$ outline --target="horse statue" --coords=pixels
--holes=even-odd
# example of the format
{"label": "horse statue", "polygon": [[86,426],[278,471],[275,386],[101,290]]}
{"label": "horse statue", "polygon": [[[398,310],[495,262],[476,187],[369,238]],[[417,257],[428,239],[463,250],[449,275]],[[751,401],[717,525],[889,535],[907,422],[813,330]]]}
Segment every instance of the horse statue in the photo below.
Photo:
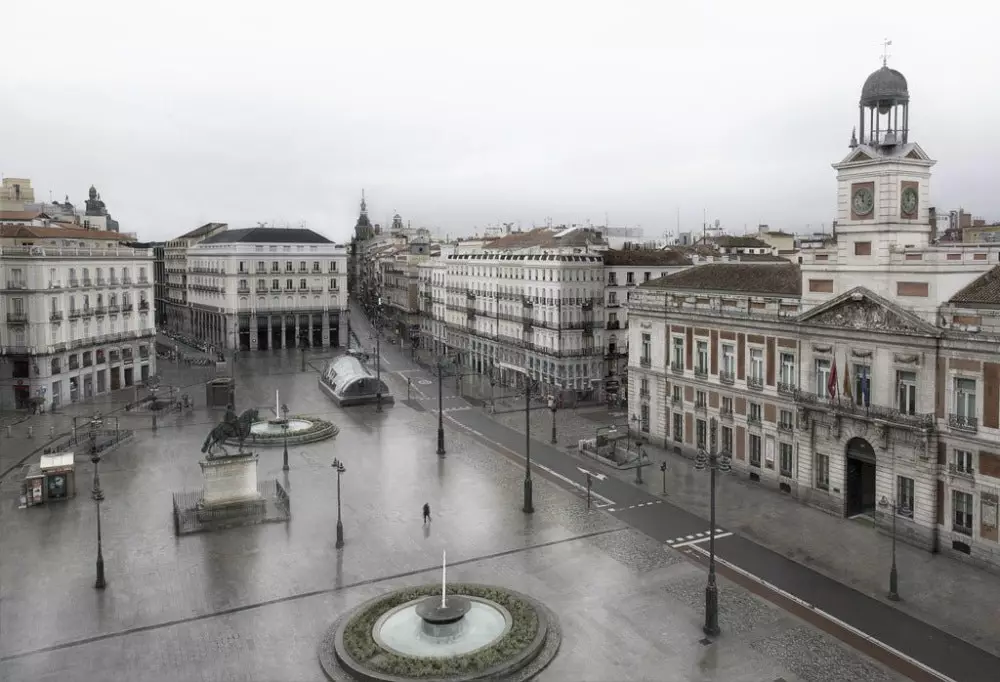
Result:
{"label": "horse statue", "polygon": [[231,405],[227,409],[226,415],[222,421],[212,429],[206,438],[201,450],[211,459],[216,448],[221,449],[225,457],[229,454],[224,445],[227,440],[236,438],[238,442],[239,452],[243,452],[244,442],[250,434],[252,424],[258,420],[258,411],[255,407],[245,410],[237,417]]}

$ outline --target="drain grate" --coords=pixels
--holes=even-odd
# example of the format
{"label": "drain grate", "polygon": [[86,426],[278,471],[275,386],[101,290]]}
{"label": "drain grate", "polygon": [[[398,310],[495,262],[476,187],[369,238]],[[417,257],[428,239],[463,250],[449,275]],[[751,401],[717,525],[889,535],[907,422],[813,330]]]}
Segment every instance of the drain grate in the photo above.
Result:
{"label": "drain grate", "polygon": [[703,645],[705,646],[709,645],[713,643],[711,639],[706,638],[704,638],[698,641]]}

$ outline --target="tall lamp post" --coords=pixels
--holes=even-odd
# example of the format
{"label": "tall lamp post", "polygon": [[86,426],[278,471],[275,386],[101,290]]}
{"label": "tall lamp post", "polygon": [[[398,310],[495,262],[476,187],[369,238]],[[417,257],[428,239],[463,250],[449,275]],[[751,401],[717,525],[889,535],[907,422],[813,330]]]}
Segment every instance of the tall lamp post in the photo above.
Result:
{"label": "tall lamp post", "polygon": [[346,468],[343,462],[335,457],[331,466],[337,470],[337,513],[336,536],[336,549],[344,548],[344,532],[341,511],[341,475],[346,472]]}
{"label": "tall lamp post", "polygon": [[531,475],[531,461],[530,457],[531,445],[530,422],[530,406],[532,382],[531,377],[526,370],[515,367],[507,367],[512,371],[516,372],[522,375],[524,379],[525,413],[525,468],[523,508],[523,513],[530,514],[534,512],[533,501],[533,485]]}
{"label": "tall lamp post", "polygon": [[699,449],[696,459],[696,468],[700,470],[709,469],[710,473],[710,534],[709,551],[710,555],[708,581],[706,588],[706,602],[705,623],[703,630],[708,636],[718,636],[720,632],[718,621],[718,590],[716,582],[715,551],[716,517],[716,471],[727,472],[731,469],[731,459],[728,450],[717,453],[717,420],[713,417],[710,422],[710,451],[706,452],[704,448]]}
{"label": "tall lamp post", "polygon": [[897,504],[896,500],[883,496],[879,502],[880,507],[889,511],[892,515],[892,553],[891,566],[889,578],[889,589],[887,598],[893,601],[898,601],[901,599],[898,592],[898,577],[896,559],[896,519],[897,515],[901,514],[909,516],[912,512],[909,506],[904,502],[901,504]]}
{"label": "tall lamp post", "polygon": [[283,436],[283,458],[282,471],[289,471],[287,440],[288,424],[286,419],[281,425]]}
{"label": "tall lamp post", "polygon": [[438,396],[439,400],[438,419],[437,442],[437,455],[443,457],[446,455],[443,424],[443,386],[444,364],[444,357],[439,357],[437,368],[438,380]]}
{"label": "tall lamp post", "polygon": [[382,396],[380,372],[381,363],[380,352],[381,323],[382,309],[382,299],[380,295],[378,299],[378,305],[375,314],[375,326],[374,324],[376,339],[376,360],[377,382],[376,405],[376,412],[382,412]]}
{"label": "tall lamp post", "polygon": [[496,374],[495,366],[491,362],[489,369],[490,401],[490,413],[495,415],[495,396]]}
{"label": "tall lamp post", "polygon": [[557,445],[556,420],[556,413],[557,409],[555,397],[553,396],[549,396],[548,401],[548,406],[551,412],[551,445]]}
{"label": "tall lamp post", "polygon": [[104,589],[106,585],[102,544],[102,534],[100,510],[101,503],[104,499],[104,494],[100,484],[99,473],[99,463],[101,458],[97,446],[97,430],[103,422],[98,412],[89,422],[91,446],[91,460],[94,466],[94,474],[92,498],[95,502],[97,519],[97,549],[95,589]]}

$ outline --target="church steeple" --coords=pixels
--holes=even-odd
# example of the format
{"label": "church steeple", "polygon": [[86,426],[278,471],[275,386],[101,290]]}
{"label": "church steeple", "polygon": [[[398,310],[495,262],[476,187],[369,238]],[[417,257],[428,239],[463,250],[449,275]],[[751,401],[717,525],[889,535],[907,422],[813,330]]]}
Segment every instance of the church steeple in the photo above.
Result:
{"label": "church steeple", "polygon": [[360,212],[355,227],[355,235],[358,240],[366,240],[374,237],[374,230],[368,216],[367,205],[364,190],[362,190],[362,196],[360,204]]}

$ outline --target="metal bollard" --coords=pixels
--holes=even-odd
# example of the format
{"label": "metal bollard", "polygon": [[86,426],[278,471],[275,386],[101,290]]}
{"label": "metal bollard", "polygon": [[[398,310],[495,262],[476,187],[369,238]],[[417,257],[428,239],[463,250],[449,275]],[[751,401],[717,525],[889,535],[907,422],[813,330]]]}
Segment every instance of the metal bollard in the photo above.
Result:
{"label": "metal bollard", "polygon": [[33,436],[33,427],[29,426],[27,430],[27,435],[29,439],[34,437]]}
{"label": "metal bollard", "polygon": [[10,425],[6,426],[6,437],[11,439],[12,435],[12,429]]}
{"label": "metal bollard", "polygon": [[157,416],[153,414],[152,419],[152,428],[153,432],[157,432]]}
{"label": "metal bollard", "polygon": [[50,438],[54,438],[55,434],[55,428],[54,426],[50,426],[49,430],[49,434]]}

